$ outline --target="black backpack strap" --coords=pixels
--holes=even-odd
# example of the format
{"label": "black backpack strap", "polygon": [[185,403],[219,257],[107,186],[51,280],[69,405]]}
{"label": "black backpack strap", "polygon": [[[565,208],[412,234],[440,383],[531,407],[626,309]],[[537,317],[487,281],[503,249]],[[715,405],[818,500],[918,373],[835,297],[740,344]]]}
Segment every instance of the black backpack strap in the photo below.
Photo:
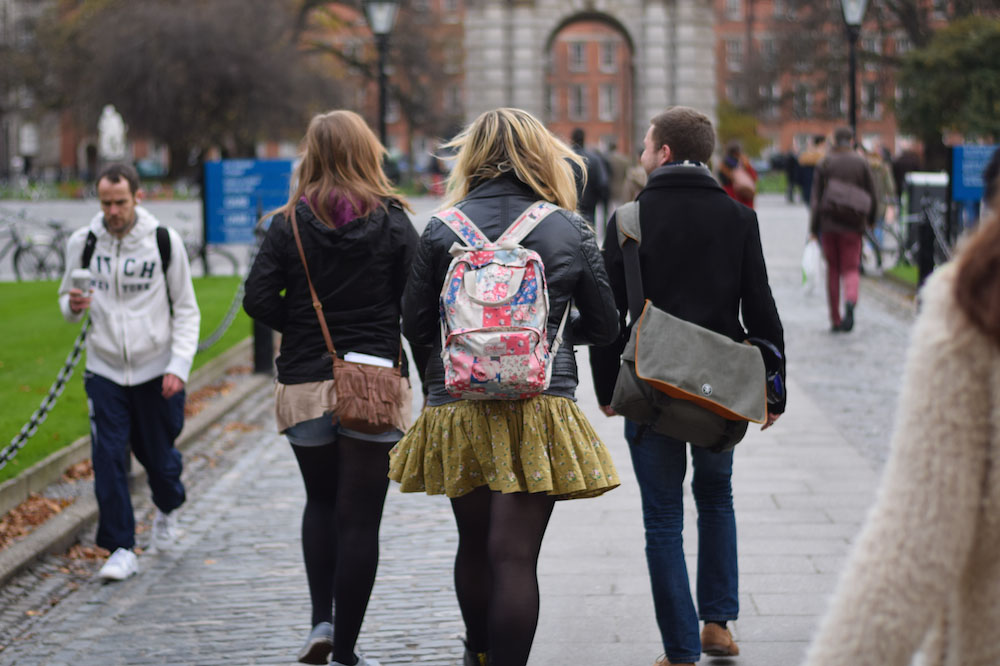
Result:
{"label": "black backpack strap", "polygon": [[172,248],[168,230],[165,226],[157,226],[156,231],[156,239],[164,275],[166,292],[170,313],[173,317],[173,306],[167,273],[171,262]]}
{"label": "black backpack strap", "polygon": [[93,231],[88,231],[81,257],[81,268],[88,269],[96,246],[97,238]]}

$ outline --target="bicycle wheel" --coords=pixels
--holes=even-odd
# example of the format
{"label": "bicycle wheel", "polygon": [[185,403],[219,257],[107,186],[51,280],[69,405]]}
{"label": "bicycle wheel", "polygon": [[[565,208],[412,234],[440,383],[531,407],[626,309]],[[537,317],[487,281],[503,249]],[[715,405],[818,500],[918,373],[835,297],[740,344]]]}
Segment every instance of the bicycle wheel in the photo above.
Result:
{"label": "bicycle wheel", "polygon": [[65,267],[63,255],[55,246],[47,244],[33,244],[18,248],[15,253],[13,262],[16,276],[18,280],[52,280],[59,279],[63,274]]}
{"label": "bicycle wheel", "polygon": [[879,275],[883,269],[883,259],[881,249],[874,233],[871,229],[866,229],[863,234],[861,259],[860,268],[863,275]]}
{"label": "bicycle wheel", "polygon": [[214,246],[209,246],[206,248],[205,261],[205,276],[222,276],[239,275],[239,263],[236,257],[228,250]]}

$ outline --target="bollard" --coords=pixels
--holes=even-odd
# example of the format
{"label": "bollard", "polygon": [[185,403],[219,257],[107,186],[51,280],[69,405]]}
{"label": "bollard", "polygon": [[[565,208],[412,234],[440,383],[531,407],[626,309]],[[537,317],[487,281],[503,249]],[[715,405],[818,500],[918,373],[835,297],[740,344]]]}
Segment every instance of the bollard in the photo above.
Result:
{"label": "bollard", "polygon": [[918,251],[917,255],[918,277],[918,287],[923,285],[924,282],[934,269],[934,233],[929,220],[925,219],[918,224]]}
{"label": "bollard", "polygon": [[261,374],[273,374],[274,341],[273,340],[273,330],[254,319],[253,324],[253,348],[254,372]]}

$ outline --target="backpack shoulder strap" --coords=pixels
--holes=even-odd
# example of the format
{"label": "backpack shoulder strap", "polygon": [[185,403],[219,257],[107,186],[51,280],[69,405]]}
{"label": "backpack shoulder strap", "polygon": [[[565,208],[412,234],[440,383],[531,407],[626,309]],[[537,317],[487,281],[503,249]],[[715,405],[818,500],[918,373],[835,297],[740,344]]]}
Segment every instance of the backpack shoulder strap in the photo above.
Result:
{"label": "backpack shoulder strap", "polygon": [[81,256],[81,267],[88,270],[96,246],[97,238],[93,231],[88,231]]}
{"label": "backpack shoulder strap", "polygon": [[[469,217],[456,207],[452,207],[441,211],[432,216],[439,219],[455,233],[468,247],[481,248],[490,245],[490,241],[472,221]],[[455,247],[453,244],[452,253],[454,254]]]}
{"label": "backpack shoulder strap", "polygon": [[173,315],[173,304],[169,286],[169,281],[167,272],[171,262],[172,248],[169,233],[167,228],[163,226],[157,226],[156,231],[156,239],[165,281],[165,286],[169,309],[171,316]]}
{"label": "backpack shoulder strap", "polygon": [[618,241],[622,251],[626,286],[627,300],[631,323],[637,322],[644,307],[643,287],[638,249],[641,242],[641,233],[639,221],[639,201],[633,201],[616,208],[615,215],[618,232]]}
{"label": "backpack shoulder strap", "polygon": [[641,244],[641,229],[639,221],[639,201],[631,201],[620,206],[615,210],[615,214],[618,232],[618,242],[620,247],[623,247],[626,240],[630,239],[635,240],[637,244]]}
{"label": "backpack shoulder strap", "polygon": [[530,205],[507,229],[497,241],[497,245],[513,245],[520,244],[523,239],[535,229],[540,222],[552,213],[560,209],[557,205],[543,200],[539,200]]}
{"label": "backpack shoulder strap", "polygon": [[165,275],[171,263],[172,248],[168,230],[165,226],[157,226],[156,233],[157,244],[161,260],[164,273]]}

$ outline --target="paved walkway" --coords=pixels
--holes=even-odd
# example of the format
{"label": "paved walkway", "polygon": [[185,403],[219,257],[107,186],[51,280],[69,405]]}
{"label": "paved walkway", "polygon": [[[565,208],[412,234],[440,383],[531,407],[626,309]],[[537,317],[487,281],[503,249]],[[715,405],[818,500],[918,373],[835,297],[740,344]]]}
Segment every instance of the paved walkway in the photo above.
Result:
{"label": "paved walkway", "polygon": [[[142,557],[143,574],[123,583],[103,584],[87,577],[98,565],[50,557],[0,591],[0,664],[290,664],[308,629],[308,601],[298,542],[298,525],[304,493],[286,441],[273,433],[269,389],[263,388],[225,418],[189,454],[190,499],[179,519],[185,533],[177,553]],[[740,545],[741,618],[733,627],[743,653],[737,660],[706,659],[703,664],[757,666],[798,663],[877,485],[910,318],[905,307],[887,307],[868,286],[863,293],[857,330],[850,336],[829,335],[822,296],[801,293],[798,264],[805,227],[805,210],[775,197],[762,197],[759,208],[772,283],[787,330],[790,380],[788,413],[769,432],[752,431],[736,451],[735,491]],[[607,419],[598,413],[582,350],[580,403],[611,449],[623,481],[622,487],[599,498],[557,504],[539,564],[543,608],[530,666],[649,666],[662,652],[655,626],[645,564],[639,499],[619,419]],[[446,499],[401,493],[391,488],[382,533],[382,559],[360,645],[384,664],[457,665],[460,661],[461,624],[451,584],[451,563],[457,538]],[[685,533],[690,569],[694,571],[695,532]],[[851,413],[852,404],[879,401],[867,414]],[[694,527],[693,502],[688,498],[687,526]],[[150,510],[144,498],[138,510]]]}

